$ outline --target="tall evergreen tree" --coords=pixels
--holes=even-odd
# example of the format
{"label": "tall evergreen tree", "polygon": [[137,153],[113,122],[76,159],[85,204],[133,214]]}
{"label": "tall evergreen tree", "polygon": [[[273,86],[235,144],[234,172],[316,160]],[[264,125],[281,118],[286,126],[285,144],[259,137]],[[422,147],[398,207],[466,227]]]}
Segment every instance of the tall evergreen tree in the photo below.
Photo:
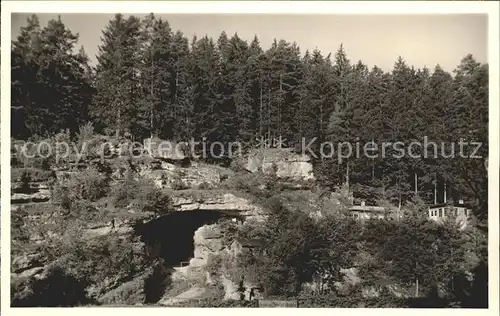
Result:
{"label": "tall evergreen tree", "polygon": [[127,18],[118,13],[108,24],[102,34],[102,43],[99,47],[99,52],[97,57],[98,63],[96,70],[96,93],[93,105],[94,118],[100,128],[110,133],[113,129],[117,136],[126,131],[139,132],[140,126],[135,119],[139,111],[138,102],[141,96],[139,82],[140,73],[138,66],[140,35],[140,20],[132,15]]}
{"label": "tall evergreen tree", "polygon": [[12,87],[13,134],[18,137],[25,137],[35,135],[43,136],[50,135],[66,128],[75,133],[79,125],[88,120],[88,108],[93,92],[91,82],[91,74],[88,65],[88,59],[83,49],[75,51],[78,35],[74,34],[65,26],[60,17],[56,20],[50,20],[45,28],[40,28],[37,16],[33,16],[28,19],[28,25],[22,28],[19,36],[12,46]]}

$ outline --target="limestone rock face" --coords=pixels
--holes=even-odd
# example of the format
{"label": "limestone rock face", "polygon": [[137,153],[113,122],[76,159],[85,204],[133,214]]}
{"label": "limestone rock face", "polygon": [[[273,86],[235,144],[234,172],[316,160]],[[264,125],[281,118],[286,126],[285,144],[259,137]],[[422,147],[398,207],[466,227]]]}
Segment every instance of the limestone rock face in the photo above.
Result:
{"label": "limestone rock face", "polygon": [[274,174],[278,177],[283,179],[300,180],[314,180],[313,167],[308,156],[294,153],[291,149],[278,149],[272,148],[270,149],[257,150],[249,154],[245,169],[253,173],[260,171],[264,172],[266,174]]}
{"label": "limestone rock face", "polygon": [[[12,272],[17,274],[22,273],[26,271],[30,271],[33,272],[40,268],[44,266],[42,255],[35,253],[25,254],[21,256],[15,257],[12,258],[11,267]],[[23,276],[29,276],[30,273],[26,274]]]}
{"label": "limestone rock face", "polygon": [[21,204],[33,202],[43,202],[47,201],[51,198],[51,194],[50,189],[47,183],[43,182],[39,183],[35,182],[28,183],[29,187],[23,190],[21,183],[14,183],[12,186],[13,194],[12,192],[11,199],[12,203]]}
{"label": "limestone rock face", "polygon": [[[81,233],[82,240],[91,242],[95,239],[108,235],[113,238],[125,240],[130,243],[133,254],[135,258],[143,256],[145,244],[134,237],[133,225],[134,221],[127,219],[117,219],[114,229],[109,223],[94,222],[85,224],[80,223],[64,229],[61,221],[69,220],[61,217],[55,212],[50,214],[46,213],[25,216],[23,229],[31,244],[37,244],[46,245],[63,240],[69,237],[65,234],[70,230],[77,236]],[[17,286],[13,294],[15,300],[22,300],[31,296],[31,281],[46,279],[51,268],[60,266],[67,268],[65,255],[58,258],[48,257],[37,249],[33,249],[32,252],[17,252],[12,254],[11,275],[11,282]],[[89,286],[85,290],[89,298],[96,299],[106,304],[120,304],[125,302],[142,303],[144,295],[143,291],[145,279],[149,270],[146,264],[146,271],[130,280],[125,280],[122,276],[110,275]],[[39,232],[43,226],[51,228],[41,233]],[[69,274],[74,273],[69,266],[67,272]]]}
{"label": "limestone rock face", "polygon": [[190,166],[186,167],[182,167],[165,161],[162,161],[157,163],[141,166],[139,175],[154,181],[157,187],[161,188],[178,189],[196,188],[207,189],[215,187],[221,182],[221,175],[218,169],[208,165],[192,162]]}
{"label": "limestone rock face", "polygon": [[131,280],[123,283],[98,298],[98,300],[101,304],[108,305],[114,304],[123,305],[141,304],[146,303],[148,288],[148,281],[154,280],[160,286],[166,277],[166,272],[164,268],[161,264],[157,263],[156,265],[149,267],[142,273]]}
{"label": "limestone rock face", "polygon": [[199,266],[202,265],[206,265],[208,258],[211,254],[216,254],[223,250],[224,246],[221,239],[222,237],[222,233],[215,223],[214,225],[206,225],[201,227],[195,231],[194,238],[194,258],[193,263]]}
{"label": "limestone rock face", "polygon": [[229,215],[236,215],[246,217],[259,217],[264,215],[265,213],[263,209],[244,198],[238,197],[230,193],[224,193],[213,191],[210,196],[203,198],[198,198],[194,196],[185,195],[183,196],[176,196],[172,197],[172,205],[179,211],[192,211],[213,210],[228,214]]}

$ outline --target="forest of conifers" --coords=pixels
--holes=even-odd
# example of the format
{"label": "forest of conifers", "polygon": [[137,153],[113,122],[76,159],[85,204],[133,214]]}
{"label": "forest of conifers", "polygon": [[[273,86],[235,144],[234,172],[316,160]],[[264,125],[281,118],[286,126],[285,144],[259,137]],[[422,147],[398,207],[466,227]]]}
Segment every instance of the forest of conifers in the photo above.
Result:
{"label": "forest of conifers", "polygon": [[477,154],[484,159],[434,157],[420,158],[369,158],[347,159],[340,163],[335,159],[314,159],[316,176],[324,186],[332,188],[348,181],[356,195],[369,200],[384,199],[403,204],[417,195],[429,203],[443,201],[445,190],[449,200],[463,199],[474,206],[474,213],[482,222],[487,218],[487,164],[484,158],[488,156],[488,65],[477,62],[472,55],[465,56],[452,73],[446,72],[439,66],[415,69],[400,56],[395,62],[393,69],[388,72],[360,61],[350,61],[344,47],[339,42],[339,49],[331,55],[318,50],[302,52],[298,44],[277,38],[265,51],[256,36],[251,42],[223,32],[216,40],[208,37],[188,38],[180,31],[172,30],[166,20],[157,18],[152,14],[145,17],[127,16],[117,14],[103,30],[96,65],[91,67],[83,47],[78,50],[78,36],[66,27],[61,19],[50,21],[47,26],[40,25],[36,16],[30,17],[12,46],[12,138],[25,140],[50,137],[67,128],[74,135],[80,126],[91,122],[99,133],[109,135],[129,133],[139,140],[154,135],[162,139],[179,141],[202,140],[224,142],[239,141],[249,148],[254,146],[256,137],[284,137],[289,147],[295,147],[316,137],[319,142],[403,142],[422,141],[424,136],[436,143],[447,142],[445,153],[450,153],[453,142],[457,153],[459,140],[483,143]]}

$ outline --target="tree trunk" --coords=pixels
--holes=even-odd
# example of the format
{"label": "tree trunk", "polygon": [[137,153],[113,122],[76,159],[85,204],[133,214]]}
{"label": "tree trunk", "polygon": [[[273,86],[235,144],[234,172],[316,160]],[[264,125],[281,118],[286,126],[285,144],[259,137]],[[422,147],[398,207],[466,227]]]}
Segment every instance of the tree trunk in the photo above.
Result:
{"label": "tree trunk", "polygon": [[263,108],[263,101],[262,84],[262,78],[260,81],[260,104],[259,121],[259,135],[261,138],[261,142],[262,140],[263,124],[262,119],[263,121],[263,114],[262,116]]}
{"label": "tree trunk", "polygon": [[415,284],[416,285],[415,294],[416,297],[419,297],[419,280],[417,276]]}
{"label": "tree trunk", "polygon": [[437,203],[437,177],[435,174],[434,185],[434,205],[438,204]]}
{"label": "tree trunk", "polygon": [[414,177],[415,181],[414,179],[415,185],[414,183],[415,189],[415,196],[419,195],[418,194],[418,177],[416,173],[414,173]]}
{"label": "tree trunk", "polygon": [[281,105],[283,93],[282,92],[282,75],[280,72],[280,93],[278,105],[278,137],[281,137]]}
{"label": "tree trunk", "polygon": [[120,134],[121,118],[121,110],[122,109],[118,108],[117,115],[117,121],[116,134],[116,138],[119,138]]}
{"label": "tree trunk", "polygon": [[271,90],[269,86],[268,91],[268,141],[271,142]]}
{"label": "tree trunk", "polygon": [[348,192],[349,194],[350,190],[350,174],[349,174],[350,172],[349,161],[347,161],[347,166],[346,181]]}
{"label": "tree trunk", "polygon": [[374,158],[372,158],[372,182],[373,182],[375,178],[374,165]]}
{"label": "tree trunk", "polygon": [[154,96],[153,85],[153,81],[151,81],[151,93],[152,99],[150,117],[150,133],[151,139],[153,138],[154,134]]}
{"label": "tree trunk", "polygon": [[444,203],[448,202],[447,201],[447,192],[446,181],[445,179],[444,186]]}

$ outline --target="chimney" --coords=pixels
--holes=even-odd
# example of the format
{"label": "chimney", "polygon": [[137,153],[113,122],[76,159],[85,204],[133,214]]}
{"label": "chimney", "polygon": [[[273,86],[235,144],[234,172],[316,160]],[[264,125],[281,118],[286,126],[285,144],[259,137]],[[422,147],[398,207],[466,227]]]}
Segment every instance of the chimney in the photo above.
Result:
{"label": "chimney", "polygon": [[361,201],[361,206],[365,207],[363,206],[365,206],[365,201]]}

